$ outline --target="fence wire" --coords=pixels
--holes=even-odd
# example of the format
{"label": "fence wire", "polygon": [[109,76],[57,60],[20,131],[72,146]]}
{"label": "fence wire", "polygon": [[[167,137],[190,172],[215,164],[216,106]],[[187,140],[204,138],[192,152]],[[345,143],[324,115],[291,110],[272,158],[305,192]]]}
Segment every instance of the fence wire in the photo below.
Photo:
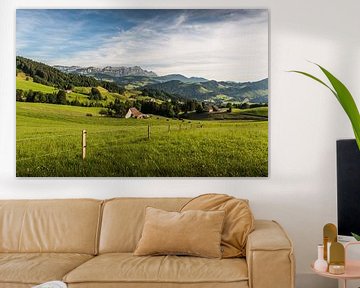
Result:
{"label": "fence wire", "polygon": [[[194,128],[203,128],[203,125],[189,125],[181,123],[177,125],[170,125],[153,126],[149,125],[152,127],[151,133],[152,135],[153,131],[159,132],[156,128],[164,128],[164,133],[169,133],[172,131],[178,131],[191,130]],[[54,139],[62,138],[71,136],[72,137],[79,136],[79,151],[81,151],[81,146],[80,148],[82,133],[70,133],[72,134],[48,135],[44,136],[32,137],[18,139],[15,141],[20,142],[33,141],[43,139],[53,138]],[[17,163],[18,162],[26,161],[51,156],[62,154],[74,151],[74,148],[35,156],[16,159]],[[86,130],[88,136],[90,135],[113,132],[112,133],[122,132],[126,132],[130,129],[127,127],[123,127],[120,129],[109,129],[91,132],[91,130]],[[87,139],[88,143],[87,148],[90,149],[94,147],[102,146],[121,141],[121,137],[111,141],[105,141],[96,144],[92,144],[92,140],[93,138]],[[139,126],[139,129],[142,128],[145,130],[149,126],[148,125],[144,126]],[[146,136],[142,136],[141,139],[146,138]]]}

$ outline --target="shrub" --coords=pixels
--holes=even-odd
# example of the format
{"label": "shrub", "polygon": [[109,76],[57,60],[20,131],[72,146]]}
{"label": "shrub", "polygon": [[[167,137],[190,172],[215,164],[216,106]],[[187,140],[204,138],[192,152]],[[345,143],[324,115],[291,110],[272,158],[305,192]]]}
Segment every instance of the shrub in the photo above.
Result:
{"label": "shrub", "polygon": [[108,115],[108,110],[106,109],[101,109],[99,112],[100,115]]}

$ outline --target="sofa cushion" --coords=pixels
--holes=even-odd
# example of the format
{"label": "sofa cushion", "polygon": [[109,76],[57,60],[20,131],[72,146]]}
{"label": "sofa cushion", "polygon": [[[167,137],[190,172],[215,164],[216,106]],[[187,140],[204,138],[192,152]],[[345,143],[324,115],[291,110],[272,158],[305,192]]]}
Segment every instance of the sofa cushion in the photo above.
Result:
{"label": "sofa cushion", "polygon": [[188,255],[212,258],[221,258],[221,251],[220,247],[221,237],[225,213],[224,211],[209,211],[193,210],[182,212],[170,212],[150,207],[147,206],[144,226],[141,238],[133,255],[141,256],[148,255]]}
{"label": "sofa cushion", "polygon": [[224,228],[222,234],[221,244],[223,252],[222,258],[241,257],[246,257],[246,243],[248,235],[254,228],[254,218],[248,204],[248,200],[237,199],[231,196],[223,194],[203,194],[189,201],[180,211],[197,210],[217,211],[221,210],[226,212],[224,223]]}
{"label": "sofa cushion", "polygon": [[189,198],[118,198],[105,201],[103,211],[99,248],[99,253],[133,252],[141,236],[144,220],[145,210],[148,206],[169,211],[179,211],[184,204],[189,201]]}
{"label": "sofa cushion", "polygon": [[63,200],[0,200],[0,253],[17,252],[35,253],[46,252],[95,254],[97,250],[97,240],[102,201],[87,199],[65,199]]}
{"label": "sofa cushion", "polygon": [[248,277],[247,265],[245,260],[240,258],[228,259],[212,259],[184,256],[144,256],[142,257],[134,256],[130,253],[112,253],[98,256],[78,267],[64,277],[64,281],[71,284],[76,283],[96,283],[103,282],[114,283],[118,282],[125,283],[158,283],[161,288],[160,283],[229,283],[247,281]]}
{"label": "sofa cushion", "polygon": [[5,283],[12,284],[10,283],[25,284],[38,284],[54,280],[61,280],[63,276],[72,270],[93,257],[94,256],[83,254],[59,253],[0,253],[0,283]]}

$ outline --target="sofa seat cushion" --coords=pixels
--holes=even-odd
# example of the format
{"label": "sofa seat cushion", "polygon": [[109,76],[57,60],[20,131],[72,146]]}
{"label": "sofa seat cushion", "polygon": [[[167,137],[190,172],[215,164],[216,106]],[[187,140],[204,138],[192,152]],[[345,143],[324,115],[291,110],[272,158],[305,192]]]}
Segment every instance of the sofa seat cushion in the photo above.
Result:
{"label": "sofa seat cushion", "polygon": [[78,267],[64,277],[64,281],[68,283],[99,283],[103,282],[114,283],[118,282],[131,283],[206,283],[231,283],[244,281],[247,285],[248,276],[247,265],[244,259],[209,259],[197,257],[181,256],[135,256],[130,253],[112,253],[98,256]]}
{"label": "sofa seat cushion", "polygon": [[78,266],[92,258],[93,256],[85,254],[59,253],[0,253],[0,283],[2,284],[6,283],[29,284],[38,284],[54,280],[62,280],[63,276]]}

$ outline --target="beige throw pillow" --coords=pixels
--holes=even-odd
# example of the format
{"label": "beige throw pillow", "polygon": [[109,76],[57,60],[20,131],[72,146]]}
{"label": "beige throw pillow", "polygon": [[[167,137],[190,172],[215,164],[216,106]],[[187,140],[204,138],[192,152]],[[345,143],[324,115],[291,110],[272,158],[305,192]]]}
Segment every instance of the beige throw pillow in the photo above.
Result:
{"label": "beige throw pillow", "polygon": [[223,251],[222,258],[242,257],[246,256],[246,245],[248,234],[254,230],[254,218],[249,206],[247,200],[241,200],[225,194],[203,194],[189,201],[180,211],[197,210],[216,211],[220,210],[226,213],[222,235],[221,246]]}
{"label": "beige throw pillow", "polygon": [[205,211],[193,210],[182,212],[170,212],[150,207],[146,208],[145,220],[141,238],[137,245],[134,255],[138,256],[153,255],[189,255],[210,258],[221,258],[221,250],[220,246],[221,240],[221,235],[225,213],[224,211]]}

